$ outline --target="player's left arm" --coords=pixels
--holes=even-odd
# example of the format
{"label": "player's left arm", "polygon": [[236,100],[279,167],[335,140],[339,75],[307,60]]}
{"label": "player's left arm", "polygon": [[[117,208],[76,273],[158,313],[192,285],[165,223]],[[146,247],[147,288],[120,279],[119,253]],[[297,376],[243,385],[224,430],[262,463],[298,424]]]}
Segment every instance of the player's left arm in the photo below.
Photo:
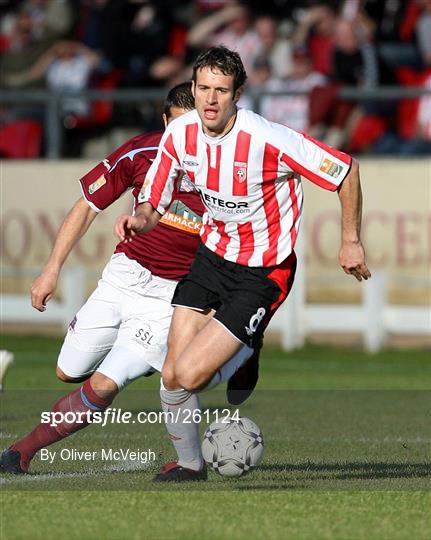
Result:
{"label": "player's left arm", "polygon": [[[339,256],[340,264],[345,272],[354,276],[357,280],[368,279],[371,275],[366,265],[364,249],[360,238],[362,211],[362,196],[359,173],[359,163],[347,155],[305,134],[298,133],[284,126],[272,124],[272,132],[280,135],[281,147],[281,155],[280,160],[281,166],[304,176],[317,185],[327,190],[338,191],[342,212],[342,241]],[[278,143],[274,140],[274,146],[279,147]]]}
{"label": "player's left arm", "polygon": [[338,192],[342,213],[342,233],[341,248],[339,254],[339,262],[345,273],[353,275],[358,281],[366,280],[372,276],[365,262],[365,252],[360,238],[362,214],[362,195],[359,172],[359,165],[357,161],[353,159],[350,170],[339,187]]}

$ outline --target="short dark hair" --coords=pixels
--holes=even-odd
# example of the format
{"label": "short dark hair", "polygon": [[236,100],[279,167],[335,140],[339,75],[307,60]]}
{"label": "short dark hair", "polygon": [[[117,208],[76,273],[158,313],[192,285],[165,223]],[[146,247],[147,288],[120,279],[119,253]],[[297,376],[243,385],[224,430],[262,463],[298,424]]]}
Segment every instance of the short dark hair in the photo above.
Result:
{"label": "short dark hair", "polygon": [[193,71],[192,80],[196,82],[197,71],[205,67],[208,67],[212,69],[217,69],[225,75],[232,75],[234,80],[234,92],[244,85],[247,79],[247,75],[243,64],[239,54],[222,45],[221,46],[213,47],[200,54],[193,64]]}
{"label": "short dark hair", "polygon": [[164,112],[168,119],[171,115],[171,107],[177,107],[182,108],[186,110],[193,110],[195,106],[194,98],[191,89],[191,81],[187,81],[179,84],[172,88],[168,93],[165,99],[164,104]]}

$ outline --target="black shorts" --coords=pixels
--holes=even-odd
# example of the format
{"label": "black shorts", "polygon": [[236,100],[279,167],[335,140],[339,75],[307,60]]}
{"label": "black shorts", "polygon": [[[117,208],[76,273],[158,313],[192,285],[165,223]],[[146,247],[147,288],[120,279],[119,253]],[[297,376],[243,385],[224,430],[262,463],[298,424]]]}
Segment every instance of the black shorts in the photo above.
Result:
{"label": "black shorts", "polygon": [[287,296],[293,283],[296,269],[296,256],[293,251],[287,259],[279,265],[271,267],[247,267],[223,259],[204,246],[200,244],[194,262],[188,275],[178,283],[172,301],[173,306],[190,308],[203,311],[210,308],[216,311],[214,317],[232,334],[243,343],[252,347],[259,341],[272,316]]}

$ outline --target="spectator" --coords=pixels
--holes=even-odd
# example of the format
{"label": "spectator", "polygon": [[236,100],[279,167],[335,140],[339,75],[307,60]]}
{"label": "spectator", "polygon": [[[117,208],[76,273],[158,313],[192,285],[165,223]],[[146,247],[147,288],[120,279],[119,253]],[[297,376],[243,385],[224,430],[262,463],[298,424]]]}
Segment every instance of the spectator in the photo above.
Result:
{"label": "spectator", "polygon": [[304,48],[309,50],[311,56],[313,69],[325,75],[329,76],[332,70],[332,55],[334,44],[334,35],[336,20],[336,15],[333,9],[329,6],[325,4],[317,4],[309,9],[301,16],[292,38],[295,47]]}
{"label": "spectator", "polygon": [[125,74],[124,81],[127,86],[145,86],[153,84],[150,72],[151,66],[154,62],[167,53],[170,35],[171,17],[168,7],[168,2],[156,2],[152,0],[82,0],[80,10],[80,17],[76,30],[76,37],[94,50],[99,50],[107,66]]}
{"label": "spectator", "polygon": [[240,54],[245,68],[247,72],[251,72],[253,67],[253,61],[261,51],[263,46],[259,37],[252,26],[251,19],[251,15],[248,8],[244,5],[234,2],[232,2],[224,8],[215,12],[199,21],[196,25],[191,28],[187,37],[187,43],[190,47],[197,48],[205,48],[222,44]]}
{"label": "spectator", "polygon": [[[297,131],[307,131],[309,127],[309,103],[310,99],[308,95],[301,95],[299,96],[270,96],[263,98],[262,103],[261,114],[269,120],[286,125]],[[310,92],[314,87],[324,85],[326,81],[325,77],[319,72],[313,71],[311,59],[305,50],[299,49],[294,52],[293,59],[293,68],[290,76],[284,79],[273,78],[268,81],[266,85],[266,90],[287,92],[294,91],[301,91]]]}
{"label": "spectator", "polygon": [[152,80],[157,84],[162,84],[170,88],[186,80],[191,78],[191,70],[188,69],[184,62],[184,58],[178,55],[166,55],[156,60],[150,67],[150,75]]}
{"label": "spectator", "polygon": [[378,54],[379,58],[389,67],[394,69],[400,66],[410,66],[416,69],[421,68],[421,62],[416,43],[414,32],[415,22],[419,12],[419,7],[416,0],[363,0],[363,12],[369,19],[372,23],[375,29],[374,38],[377,44]]}
{"label": "spectator", "polygon": [[[97,65],[97,78],[91,78],[91,83],[106,88],[122,85],[137,86],[173,85],[191,76],[188,65],[197,49],[224,43],[241,54],[249,71],[249,88],[258,91],[310,91],[310,96],[267,96],[260,101],[261,112],[270,119],[309,133],[333,145],[356,151],[371,149],[377,140],[381,140],[377,150],[403,144],[403,148],[420,148],[427,132],[426,108],[430,105],[424,97],[417,113],[419,99],[342,101],[338,97],[340,88],[346,85],[361,88],[395,84],[395,79],[405,85],[420,85],[426,75],[417,69],[431,67],[431,0],[306,0],[270,0],[266,2],[231,0],[157,0],[16,0],[0,8],[0,84],[7,88],[33,88],[45,85],[63,92],[88,88],[93,69]],[[83,132],[100,125],[100,118],[112,118],[120,125],[149,127],[155,114],[153,106],[94,102],[87,116],[88,104],[82,99],[70,96],[62,113],[73,121],[71,114],[81,116],[76,124]],[[46,106],[38,103],[23,103],[1,108],[0,115],[3,121],[31,119],[43,122]],[[72,36],[84,46],[49,48],[71,30],[74,17],[76,22]],[[244,96],[240,105],[253,108],[257,104]],[[385,58],[395,67],[392,71],[383,64]],[[370,134],[370,125],[374,127],[374,139]],[[337,18],[336,9],[343,15]],[[388,137],[381,137],[386,129]]]}
{"label": "spectator", "polygon": [[7,44],[5,50],[0,59],[0,82],[2,86],[9,87],[8,81],[10,77],[22,72],[30,69],[40,55],[48,48],[49,44],[47,41],[41,41],[36,39],[34,28],[34,23],[31,17],[25,12],[21,12],[11,19],[11,26],[7,38]]}
{"label": "spectator", "polygon": [[36,34],[32,18],[27,13],[23,12],[21,13],[11,14],[8,18],[3,20],[2,31],[6,41],[6,51],[11,53],[28,49],[29,46],[36,42]]}
{"label": "spectator", "polygon": [[[389,131],[382,136],[373,147],[373,152],[379,154],[392,154],[405,156],[418,155],[431,155],[431,96],[427,94],[409,104],[404,101],[404,105],[414,105],[407,108],[408,115],[399,114],[397,129]],[[431,91],[431,74],[424,76],[418,76],[421,80],[420,84],[426,89]],[[403,105],[400,102],[400,109]]]}
{"label": "spectator", "polygon": [[14,76],[30,69],[39,57],[52,45],[55,40],[64,35],[72,26],[72,17],[69,3],[67,0],[60,2],[53,0],[26,0],[20,6],[19,11],[9,13],[2,24],[3,43],[2,47],[4,53],[0,60],[0,84],[7,87],[9,76]]}
{"label": "spectator", "polygon": [[129,47],[127,52],[128,60],[127,68],[129,73],[128,82],[132,85],[147,85],[152,83],[150,70],[153,63],[168,52],[168,45],[170,33],[170,21],[166,13],[163,13],[161,7],[155,2],[148,0],[143,0],[134,6],[134,2],[129,2],[126,12],[132,13],[131,23],[124,38]]}
{"label": "spectator", "polygon": [[[81,43],[77,42],[69,42],[65,41],[57,44],[36,64],[35,70],[45,71],[46,75],[47,86],[55,92],[73,94],[88,88],[92,72],[96,69],[100,62],[99,55]],[[72,97],[63,101],[63,115],[85,116],[88,112],[89,107],[88,103],[81,99]]]}
{"label": "spectator", "polygon": [[288,76],[292,70],[292,59],[291,46],[288,40],[278,36],[278,31],[277,24],[274,18],[268,15],[264,15],[257,18],[254,25],[254,28],[261,44],[258,55],[267,57],[270,64],[272,75],[277,78],[284,78]]}
{"label": "spectator", "polygon": [[339,17],[336,23],[334,35],[334,46],[332,58],[333,68],[331,75],[333,80],[337,82],[345,85],[367,87],[373,87],[377,85],[379,73],[376,55],[373,45],[362,37],[361,28],[355,25],[355,23]]}
{"label": "spectator", "polygon": [[73,37],[78,41],[80,41],[93,50],[103,51],[103,28],[104,14],[109,0],[79,0],[77,22]]}
{"label": "spectator", "polygon": [[[61,41],[43,54],[30,70],[8,77],[9,86],[21,86],[36,80],[45,79],[48,87],[55,92],[70,94],[77,93],[88,87],[91,73],[98,65],[100,61],[99,55],[79,42]],[[63,100],[63,115],[85,116],[88,111],[88,103],[79,98],[71,97]]]}
{"label": "spectator", "polygon": [[32,18],[35,37],[39,40],[54,40],[65,36],[71,29],[73,21],[73,14],[68,0],[25,0],[20,8]]}
{"label": "spectator", "polygon": [[270,60],[265,54],[261,54],[255,58],[250,76],[247,80],[247,87],[253,88],[253,90],[262,90],[267,88],[267,83],[271,80],[272,76],[272,68]]}
{"label": "spectator", "polygon": [[334,38],[334,47],[332,55],[332,61],[331,84],[322,88],[317,88],[312,92],[310,114],[311,132],[313,136],[324,139],[327,144],[336,147],[342,147],[347,143],[349,136],[349,128],[348,124],[356,105],[354,101],[347,101],[337,97],[340,85],[364,87],[374,87],[378,82],[378,65],[375,51],[371,43],[360,37],[360,29],[353,22],[339,17],[335,25]]}

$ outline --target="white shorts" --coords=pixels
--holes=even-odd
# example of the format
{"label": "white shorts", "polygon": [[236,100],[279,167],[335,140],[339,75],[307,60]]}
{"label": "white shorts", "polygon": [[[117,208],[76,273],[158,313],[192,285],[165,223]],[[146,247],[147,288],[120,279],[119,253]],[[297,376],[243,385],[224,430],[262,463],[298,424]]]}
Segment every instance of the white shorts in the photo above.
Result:
{"label": "white shorts", "polygon": [[152,275],[150,271],[121,253],[113,255],[106,266],[96,289],[69,325],[68,331],[58,359],[58,366],[66,375],[76,378],[89,375],[96,370],[114,380],[119,389],[153,369],[161,371],[167,350],[167,338],[173,310],[171,301],[177,282]]}

